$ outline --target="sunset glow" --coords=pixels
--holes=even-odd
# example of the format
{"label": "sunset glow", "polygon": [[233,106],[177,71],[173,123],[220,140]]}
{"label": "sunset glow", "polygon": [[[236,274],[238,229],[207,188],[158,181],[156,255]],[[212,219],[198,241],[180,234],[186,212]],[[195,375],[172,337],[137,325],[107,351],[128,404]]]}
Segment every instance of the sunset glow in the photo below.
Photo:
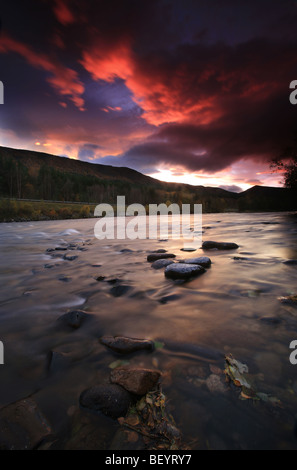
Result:
{"label": "sunset glow", "polygon": [[[270,172],[269,161],[280,153],[292,140],[297,112],[289,102],[289,84],[297,75],[295,71],[297,34],[295,28],[276,23],[280,14],[297,17],[296,5],[291,1],[258,4],[248,5],[233,1],[231,9],[216,1],[212,4],[186,2],[182,9],[179,2],[113,2],[104,6],[91,2],[76,2],[72,0],[46,1],[43,10],[38,10],[28,19],[25,6],[20,6],[19,17],[27,17],[28,27],[24,31],[14,19],[14,8],[8,4],[3,7],[5,22],[0,41],[1,79],[5,86],[5,105],[0,108],[0,145],[41,151],[96,163],[129,167],[162,180],[209,186],[228,187],[236,191],[245,190],[255,184],[277,186],[282,184],[280,176]],[[38,25],[36,35],[30,32]]]}

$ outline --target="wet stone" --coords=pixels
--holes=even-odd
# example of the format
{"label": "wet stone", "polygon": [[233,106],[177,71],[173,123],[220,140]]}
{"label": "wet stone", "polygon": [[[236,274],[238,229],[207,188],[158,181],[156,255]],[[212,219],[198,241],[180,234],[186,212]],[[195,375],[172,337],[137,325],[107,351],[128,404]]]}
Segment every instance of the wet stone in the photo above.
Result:
{"label": "wet stone", "polygon": [[9,405],[0,410],[0,450],[33,450],[52,432],[49,424],[39,409],[33,399],[28,398]]}
{"label": "wet stone", "polygon": [[119,385],[115,384],[108,384],[104,385],[98,385],[84,391],[80,396],[79,400],[80,406],[91,411],[100,412],[114,419],[125,416],[133,400],[129,392]]}
{"label": "wet stone", "polygon": [[210,258],[206,257],[197,257],[195,258],[191,258],[183,261],[183,263],[188,264],[199,265],[203,267],[208,267],[211,265],[211,261]]}
{"label": "wet stone", "polygon": [[114,286],[110,291],[111,295],[115,297],[121,297],[127,294],[131,289],[131,287],[126,285],[117,285],[119,286]]}
{"label": "wet stone", "polygon": [[152,262],[163,259],[171,259],[176,257],[176,255],[171,253],[158,253],[154,252],[156,253],[152,253],[147,256],[147,260],[148,262]]}
{"label": "wet stone", "polygon": [[58,322],[66,326],[70,327],[74,329],[78,329],[82,324],[85,319],[89,316],[86,312],[80,310],[76,310],[67,313],[58,318]]}
{"label": "wet stone", "polygon": [[207,241],[202,244],[202,248],[205,250],[217,249],[218,250],[231,250],[238,249],[239,247],[236,243],[224,242]]}
{"label": "wet stone", "polygon": [[141,339],[131,338],[120,336],[104,336],[99,339],[100,343],[109,348],[115,352],[123,354],[128,354],[134,352],[143,350],[152,351],[154,348],[154,342],[146,339]]}
{"label": "wet stone", "polygon": [[161,375],[159,371],[149,369],[133,368],[126,368],[117,368],[112,371],[110,376],[111,382],[120,385],[128,391],[134,394],[139,395],[144,395],[151,390],[152,390],[158,381]]}
{"label": "wet stone", "polygon": [[205,272],[205,268],[199,265],[195,265],[180,263],[176,263],[169,266],[165,269],[165,276],[168,278],[176,280],[180,279],[183,280],[189,279],[196,276],[203,274]]}
{"label": "wet stone", "polygon": [[175,262],[169,259],[160,259],[155,261],[152,264],[152,268],[157,270],[160,269],[164,268],[174,263]]}

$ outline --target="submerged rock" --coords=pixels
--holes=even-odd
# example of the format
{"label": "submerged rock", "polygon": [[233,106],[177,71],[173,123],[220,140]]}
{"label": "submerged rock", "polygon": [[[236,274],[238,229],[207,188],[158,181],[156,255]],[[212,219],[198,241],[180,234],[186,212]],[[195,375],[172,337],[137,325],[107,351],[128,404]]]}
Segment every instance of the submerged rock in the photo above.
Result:
{"label": "submerged rock", "polygon": [[123,367],[121,368],[117,368],[112,371],[110,376],[111,382],[120,385],[128,391],[134,394],[139,395],[144,395],[151,390],[152,390],[158,381],[161,375],[159,371],[149,369],[133,368],[127,368]]}
{"label": "submerged rock", "polygon": [[208,267],[211,265],[211,261],[210,258],[206,257],[199,257],[195,258],[191,258],[183,261],[182,263],[188,264],[199,265],[203,267]]}
{"label": "submerged rock", "polygon": [[152,253],[147,256],[147,260],[148,262],[152,262],[163,259],[168,259],[175,258],[176,256],[175,254],[169,253],[160,253],[154,252],[156,253]]}
{"label": "submerged rock", "polygon": [[231,250],[238,249],[239,247],[236,243],[224,242],[205,241],[202,245],[202,249],[207,250],[213,249],[222,250]]}
{"label": "submerged rock", "polygon": [[73,261],[77,259],[79,257],[75,255],[67,255],[67,254],[63,256],[63,259],[67,261]]}
{"label": "submerged rock", "polygon": [[115,297],[120,297],[126,295],[131,289],[131,287],[126,285],[119,285],[117,286],[113,286],[115,287],[111,288],[110,293]]}
{"label": "submerged rock", "polygon": [[46,419],[38,408],[34,400],[30,398],[28,398],[9,405],[0,410],[0,450],[33,450],[48,436],[52,433],[50,426]]}
{"label": "submerged rock", "polygon": [[165,275],[167,278],[179,280],[177,279],[188,279],[198,275],[202,274],[206,271],[205,268],[199,265],[180,263],[175,263],[166,267],[165,271]]}
{"label": "submerged rock", "polygon": [[80,406],[92,411],[101,412],[107,416],[116,419],[122,416],[125,416],[133,400],[129,392],[117,384],[108,384],[104,385],[98,385],[90,388],[81,393],[79,400]]}
{"label": "submerged rock", "polygon": [[100,343],[106,346],[114,351],[118,353],[124,354],[128,354],[134,352],[142,350],[146,350],[151,351],[154,349],[154,342],[150,340],[144,339],[129,338],[122,336],[104,336],[99,339]]}
{"label": "submerged rock", "polygon": [[284,261],[283,264],[291,266],[297,266],[297,261],[296,259],[292,259],[290,260]]}
{"label": "submerged rock", "polygon": [[89,316],[86,312],[80,310],[76,310],[67,313],[58,318],[58,322],[59,322],[74,329],[78,329],[86,318]]}

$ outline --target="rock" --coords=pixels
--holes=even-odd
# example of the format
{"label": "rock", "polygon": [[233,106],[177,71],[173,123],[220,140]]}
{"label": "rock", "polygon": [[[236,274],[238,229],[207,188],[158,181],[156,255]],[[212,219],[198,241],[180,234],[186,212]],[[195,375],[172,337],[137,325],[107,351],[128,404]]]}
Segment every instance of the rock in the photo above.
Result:
{"label": "rock", "polygon": [[141,396],[152,390],[158,381],[161,375],[159,371],[147,369],[135,368],[126,368],[117,368],[112,371],[110,375],[111,382],[120,385],[124,388],[129,392]]}
{"label": "rock", "polygon": [[293,259],[285,261],[284,260],[283,264],[291,266],[295,266],[297,265],[297,261],[296,259]]}
{"label": "rock", "polygon": [[175,258],[176,256],[175,254],[167,253],[158,253],[154,252],[156,253],[152,253],[147,256],[147,261],[149,262],[153,262],[158,260],[165,259]]}
{"label": "rock", "polygon": [[228,390],[226,384],[223,383],[218,375],[214,374],[212,374],[207,378],[206,382],[205,382],[208,389],[211,393],[226,393]]}
{"label": "rock", "polygon": [[203,267],[208,267],[211,265],[211,261],[210,258],[206,257],[199,257],[195,258],[191,258],[183,261],[183,263],[188,264],[199,265]]}
{"label": "rock", "polygon": [[0,450],[33,450],[48,436],[52,433],[50,426],[46,419],[38,408],[34,400],[28,398],[9,405],[0,410]]}
{"label": "rock", "polygon": [[64,282],[66,283],[71,281],[73,279],[69,277],[64,275],[61,275],[58,279],[59,281]]}
{"label": "rock", "polygon": [[67,247],[57,247],[56,246],[55,251],[67,251]]}
{"label": "rock", "polygon": [[281,303],[290,305],[295,306],[297,306],[297,295],[291,295],[293,296],[283,297],[279,297],[278,300],[280,300]]}
{"label": "rock", "polygon": [[114,351],[118,353],[124,354],[128,354],[134,352],[142,350],[146,350],[151,351],[154,349],[154,342],[149,340],[143,339],[130,338],[121,336],[104,336],[99,339],[100,343],[106,346]]}
{"label": "rock", "polygon": [[67,255],[67,254],[63,256],[63,259],[67,261],[73,261],[77,259],[79,257],[75,255]]}
{"label": "rock", "polygon": [[86,312],[80,310],[76,310],[67,313],[58,318],[58,322],[60,322],[67,326],[68,326],[74,329],[78,329],[81,325],[84,320],[89,316]]}
{"label": "rock", "polygon": [[239,248],[239,247],[236,243],[222,242],[207,241],[202,244],[202,249],[207,250],[213,249],[222,250],[233,250]]}
{"label": "rock", "polygon": [[205,268],[199,265],[194,265],[182,263],[175,263],[166,267],[165,271],[165,275],[167,278],[174,279],[188,279],[198,275],[202,274],[206,271]]}
{"label": "rock", "polygon": [[192,248],[188,247],[190,248],[182,248],[181,251],[188,252],[193,252],[198,250],[196,248]]}
{"label": "rock", "polygon": [[169,259],[160,259],[155,261],[152,264],[152,268],[156,269],[161,269],[170,265],[174,263],[175,262]]}
{"label": "rock", "polygon": [[131,289],[131,287],[126,285],[119,285],[117,286],[113,286],[115,287],[111,288],[110,293],[115,297],[120,297],[126,295]]}
{"label": "rock", "polygon": [[122,416],[125,416],[133,400],[129,392],[117,384],[108,384],[106,385],[98,385],[86,390],[80,395],[79,402],[82,407],[92,411],[101,412],[107,416],[117,419]]}

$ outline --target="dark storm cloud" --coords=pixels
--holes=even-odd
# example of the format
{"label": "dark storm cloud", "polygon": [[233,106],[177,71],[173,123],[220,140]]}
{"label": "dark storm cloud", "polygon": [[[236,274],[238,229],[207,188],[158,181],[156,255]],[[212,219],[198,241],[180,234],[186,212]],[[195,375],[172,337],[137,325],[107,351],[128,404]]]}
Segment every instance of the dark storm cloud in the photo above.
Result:
{"label": "dark storm cloud", "polygon": [[[40,2],[29,0],[25,2],[6,2],[2,11],[3,32],[0,44],[0,59],[3,64],[5,82],[14,84],[14,93],[10,93],[10,107],[6,108],[5,127],[19,134],[35,135],[42,132],[53,140],[77,146],[77,157],[141,169],[156,168],[161,164],[183,167],[190,171],[214,172],[223,170],[240,159],[264,161],[282,150],[295,131],[296,110],[289,102],[289,83],[297,77],[296,55],[297,37],[297,9],[295,0],[285,0],[248,2],[241,0],[186,1],[142,0],[109,1],[47,0]],[[32,73],[32,82],[23,87],[17,86],[15,77],[29,77]],[[23,98],[24,89],[37,94],[30,101]],[[17,116],[17,103],[24,103]],[[55,104],[48,103],[55,98]]]}

